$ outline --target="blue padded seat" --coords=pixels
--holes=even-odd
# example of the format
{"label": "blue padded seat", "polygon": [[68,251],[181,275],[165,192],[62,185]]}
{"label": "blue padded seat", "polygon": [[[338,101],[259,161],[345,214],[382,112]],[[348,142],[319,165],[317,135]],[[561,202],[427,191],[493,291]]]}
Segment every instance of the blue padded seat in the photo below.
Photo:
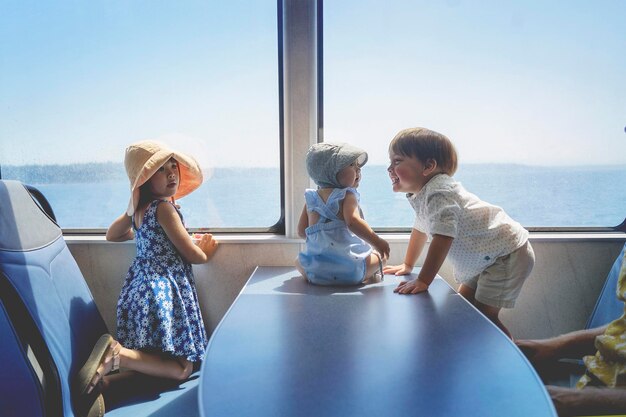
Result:
{"label": "blue padded seat", "polygon": [[127,386],[117,387],[123,394],[123,399],[110,401],[107,396],[107,408],[106,417],[136,417],[140,416],[161,417],[199,417],[198,391],[200,371],[191,375],[188,380],[180,384],[174,382],[166,383],[155,383],[153,379],[139,377],[129,381]]}
{"label": "blue padded seat", "polygon": [[[592,312],[585,327],[587,329],[591,329],[603,326],[619,318],[624,312],[624,303],[617,298],[616,293],[619,274],[626,251],[626,243],[611,268]],[[579,379],[585,372],[586,368],[581,358],[565,358],[558,360],[559,363],[552,368],[552,372],[544,370],[543,375],[544,382],[549,385],[559,385],[569,387],[573,387]]]}
{"label": "blue padded seat", "polygon": [[624,303],[616,297],[617,284],[622,263],[626,254],[626,243],[620,254],[615,261],[608,275],[591,315],[588,320],[586,327],[588,329],[599,327],[605,325],[618,318],[624,313]]}
{"label": "blue padded seat", "polygon": [[37,417],[45,415],[44,397],[39,379],[28,357],[27,352],[10,319],[4,303],[0,302],[0,356],[3,360],[3,364],[0,368],[0,414],[15,417]]}
{"label": "blue padded seat", "polygon": [[[74,417],[70,387],[74,377],[86,360],[99,336],[108,332],[87,285],[63,238],[61,230],[44,212],[21,183],[16,181],[0,180],[0,286],[15,294],[42,340],[45,347],[34,355],[38,358],[48,356],[52,365],[46,380],[53,382],[46,389],[55,389],[64,417]],[[162,392],[152,392],[149,396],[131,398],[110,411],[106,416],[179,415],[198,416],[197,378],[193,379]],[[20,333],[21,321],[12,320],[2,327],[2,352],[7,352],[17,359],[15,372],[27,379],[31,378],[28,368],[16,347],[7,342],[5,347],[5,334],[10,334],[13,328]],[[4,389],[12,381],[3,379],[0,386],[2,402],[11,400],[8,396],[11,391]],[[171,414],[159,414],[158,409],[167,409],[175,404],[182,404],[183,415],[170,409]],[[44,400],[42,390],[37,391],[29,384],[33,395],[32,406]],[[39,415],[35,410],[32,415]]]}
{"label": "blue padded seat", "polygon": [[79,269],[64,241],[60,228],[44,213],[21,183],[14,181],[0,181],[0,271],[8,286],[18,295],[45,342],[55,366],[65,416],[73,415],[70,387],[72,379],[87,358],[100,335],[108,331]]}

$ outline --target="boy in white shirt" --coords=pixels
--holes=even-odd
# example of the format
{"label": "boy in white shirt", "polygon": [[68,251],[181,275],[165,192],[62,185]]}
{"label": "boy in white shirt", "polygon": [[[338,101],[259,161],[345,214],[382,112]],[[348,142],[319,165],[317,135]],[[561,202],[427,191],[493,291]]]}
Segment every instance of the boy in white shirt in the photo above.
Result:
{"label": "boy in white shirt", "polygon": [[530,275],[536,258],[528,239],[528,232],[518,223],[512,219],[499,207],[486,203],[464,189],[462,185],[451,178],[457,168],[457,155],[454,146],[446,136],[424,128],[411,128],[399,132],[389,144],[390,165],[388,169],[394,191],[407,193],[407,199],[417,214],[403,265],[385,266],[384,273],[403,275],[411,273],[429,235],[433,237],[423,266],[416,279],[401,282],[394,291],[403,294],[414,294],[426,291],[447,257],[453,266],[455,279],[460,283],[458,292],[473,304],[511,338],[510,332],[499,319],[500,308],[513,308],[525,280]]}

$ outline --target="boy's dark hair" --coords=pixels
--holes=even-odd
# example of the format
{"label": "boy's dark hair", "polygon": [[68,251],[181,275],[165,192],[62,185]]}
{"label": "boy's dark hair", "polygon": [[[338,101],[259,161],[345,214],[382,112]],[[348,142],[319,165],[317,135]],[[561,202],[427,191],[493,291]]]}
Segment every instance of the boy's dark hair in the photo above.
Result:
{"label": "boy's dark hair", "polygon": [[401,130],[393,139],[389,146],[389,152],[410,157],[414,157],[424,164],[430,159],[435,160],[443,172],[451,176],[456,172],[458,164],[457,152],[451,141],[444,135],[434,131],[420,127]]}

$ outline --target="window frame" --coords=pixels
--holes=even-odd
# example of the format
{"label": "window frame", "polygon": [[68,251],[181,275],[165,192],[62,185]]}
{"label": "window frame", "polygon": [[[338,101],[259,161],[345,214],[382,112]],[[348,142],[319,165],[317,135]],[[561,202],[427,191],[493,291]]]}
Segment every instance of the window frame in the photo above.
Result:
{"label": "window frame", "polygon": [[[190,232],[206,232],[237,235],[250,234],[262,234],[283,235],[291,238],[296,237],[296,228],[303,198],[299,189],[300,185],[310,181],[299,155],[310,143],[323,142],[324,138],[324,13],[323,0],[311,0],[304,5],[295,0],[276,0],[277,21],[278,83],[279,163],[280,211],[279,217],[275,224],[266,227],[222,228],[205,227],[189,228]],[[288,61],[298,59],[292,49],[285,47],[285,39],[294,39],[297,26],[306,26],[314,35],[298,45],[306,50],[301,53],[312,55],[314,58],[308,69],[313,75],[316,86],[314,93],[306,92],[302,93],[286,87],[285,68],[288,72],[293,70]],[[303,134],[302,129],[296,133],[286,132],[286,126],[294,124],[294,113],[286,114],[285,99],[293,101],[305,101],[312,102],[313,106],[296,108],[295,112],[307,111],[312,114],[303,115],[316,121],[315,133]],[[626,232],[626,219],[616,226],[596,227],[526,227],[530,232],[583,233],[603,233]],[[63,228],[63,234],[72,236],[105,235],[106,228]],[[373,227],[377,233],[409,233],[411,220],[407,219],[407,227]],[[306,13],[315,15],[311,20],[297,13],[292,13],[295,8],[304,8]],[[296,21],[286,21],[285,15]],[[0,180],[2,177],[2,167],[0,163]],[[291,148],[297,148],[295,153]],[[304,116],[300,114],[295,117]]]}

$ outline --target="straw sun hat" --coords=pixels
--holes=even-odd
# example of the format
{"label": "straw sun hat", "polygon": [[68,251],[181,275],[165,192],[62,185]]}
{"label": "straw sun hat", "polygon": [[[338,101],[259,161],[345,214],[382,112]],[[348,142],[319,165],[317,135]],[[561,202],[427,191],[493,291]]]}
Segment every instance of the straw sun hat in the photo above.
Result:
{"label": "straw sun hat", "polygon": [[125,158],[125,168],[130,181],[131,198],[126,212],[130,217],[135,212],[140,198],[140,186],[147,182],[157,170],[167,162],[170,158],[174,158],[178,164],[180,174],[179,181],[179,186],[177,191],[173,198],[176,199],[184,197],[199,187],[203,181],[203,175],[199,165],[196,160],[192,157],[171,149],[161,143],[153,141],[141,141],[131,145],[126,149]]}

